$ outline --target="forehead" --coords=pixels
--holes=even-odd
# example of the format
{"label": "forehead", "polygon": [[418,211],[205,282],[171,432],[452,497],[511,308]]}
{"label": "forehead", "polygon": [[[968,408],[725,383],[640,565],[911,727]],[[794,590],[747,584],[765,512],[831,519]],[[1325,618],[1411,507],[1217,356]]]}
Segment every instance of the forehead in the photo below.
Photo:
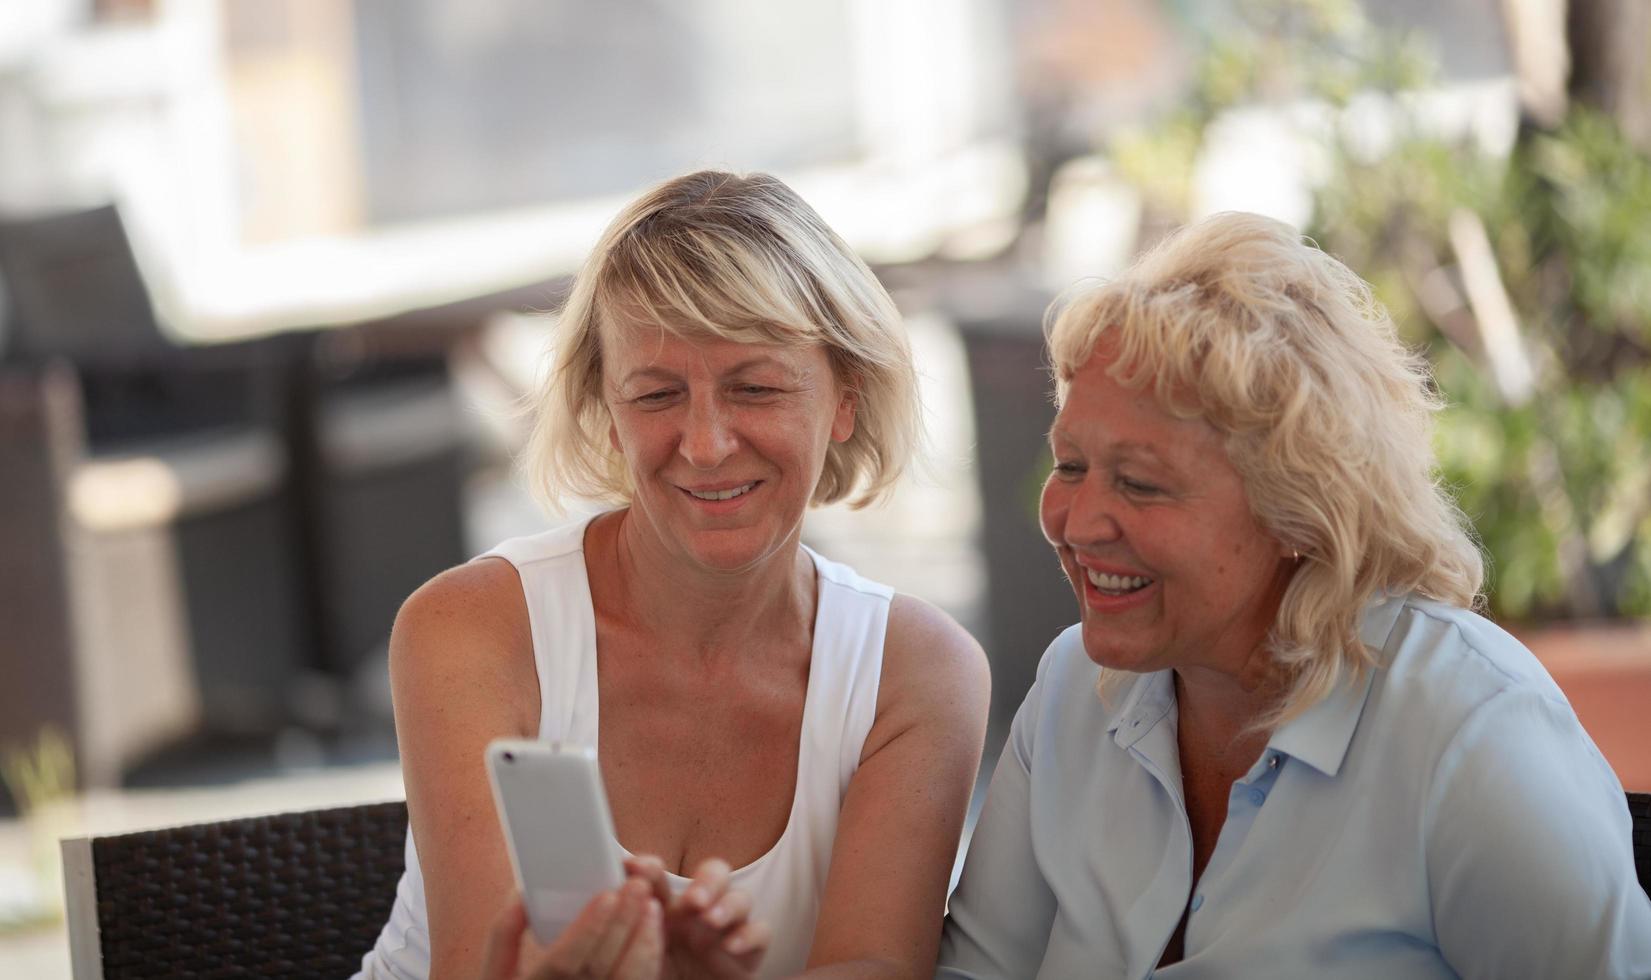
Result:
{"label": "forehead", "polygon": [[1157,400],[1149,385],[1125,386],[1110,374],[1116,361],[1109,351],[1102,349],[1091,355],[1073,374],[1052,431],[1053,439],[1080,443],[1093,448],[1125,447],[1169,460],[1202,455],[1222,447],[1218,432],[1201,418],[1184,418],[1167,410]]}
{"label": "forehead", "polygon": [[627,373],[651,368],[676,373],[707,370],[715,374],[744,367],[774,367],[796,373],[805,373],[829,366],[823,348],[817,344],[777,343],[755,336],[749,340],[724,338],[714,335],[687,336],[653,325],[619,325],[604,331],[602,348],[605,371],[617,380]]}

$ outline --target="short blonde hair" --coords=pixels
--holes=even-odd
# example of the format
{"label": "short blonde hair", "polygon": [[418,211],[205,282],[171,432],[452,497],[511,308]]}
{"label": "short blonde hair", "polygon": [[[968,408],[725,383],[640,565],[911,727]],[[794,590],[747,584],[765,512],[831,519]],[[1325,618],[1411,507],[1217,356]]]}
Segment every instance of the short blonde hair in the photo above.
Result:
{"label": "short blonde hair", "polygon": [[[1346,675],[1360,676],[1376,662],[1357,636],[1361,609],[1382,593],[1415,593],[1468,608],[1478,603],[1484,564],[1466,520],[1439,480],[1431,440],[1433,416],[1442,407],[1422,358],[1404,345],[1366,282],[1286,225],[1258,215],[1225,212],[1182,229],[1148,252],[1115,280],[1079,292],[1051,309],[1046,328],[1058,403],[1063,403],[1074,375],[1106,335],[1120,352],[1112,375],[1125,385],[1152,388],[1156,401],[1177,416],[1202,418],[1220,433],[1259,525],[1305,558],[1287,589],[1270,636],[1271,650],[1290,678],[1286,694],[1261,724],[1275,726],[1326,696]],[[1123,680],[1103,670],[1102,691]]]}
{"label": "short blonde hair", "polygon": [[679,336],[824,347],[837,380],[856,396],[855,427],[848,441],[831,444],[811,502],[830,503],[858,494],[852,506],[864,506],[889,491],[918,446],[920,419],[910,348],[895,304],[868,267],[789,186],[770,175],[700,171],[671,179],[643,193],[613,220],[582,267],[559,316],[552,344],[553,366],[533,402],[536,416],[521,463],[539,498],[555,509],[565,494],[625,503],[634,492],[625,465],[608,441],[610,418],[603,396],[602,351],[604,332],[622,326],[653,326]]}

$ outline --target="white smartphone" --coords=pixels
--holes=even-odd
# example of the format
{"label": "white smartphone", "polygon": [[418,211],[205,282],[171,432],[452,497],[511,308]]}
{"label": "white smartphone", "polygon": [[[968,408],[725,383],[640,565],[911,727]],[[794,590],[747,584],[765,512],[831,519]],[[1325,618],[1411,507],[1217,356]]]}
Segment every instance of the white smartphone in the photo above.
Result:
{"label": "white smartphone", "polygon": [[617,842],[595,752],[583,746],[515,739],[496,739],[487,746],[486,760],[501,825],[534,935],[545,944],[555,939],[598,892],[619,887],[624,881],[623,854]]}

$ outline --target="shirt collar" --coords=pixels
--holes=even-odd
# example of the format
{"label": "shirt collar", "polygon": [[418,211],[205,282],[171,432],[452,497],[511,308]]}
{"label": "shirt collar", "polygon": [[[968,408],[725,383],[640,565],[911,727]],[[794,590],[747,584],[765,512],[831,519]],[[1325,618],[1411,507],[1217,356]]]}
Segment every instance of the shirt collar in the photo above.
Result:
{"label": "shirt collar", "polygon": [[[1301,761],[1331,777],[1338,774],[1365,706],[1374,678],[1373,669],[1367,669],[1357,678],[1347,674],[1328,695],[1276,730],[1269,741],[1270,747]],[[1404,605],[1404,597],[1381,595],[1372,600],[1360,615],[1359,638],[1366,646],[1377,652],[1383,651]]]}
{"label": "shirt collar", "polygon": [[1172,670],[1161,670],[1146,674],[1137,675],[1132,679],[1128,690],[1108,723],[1107,730],[1121,747],[1128,748],[1146,734],[1156,722],[1167,714],[1174,702],[1174,676]]}

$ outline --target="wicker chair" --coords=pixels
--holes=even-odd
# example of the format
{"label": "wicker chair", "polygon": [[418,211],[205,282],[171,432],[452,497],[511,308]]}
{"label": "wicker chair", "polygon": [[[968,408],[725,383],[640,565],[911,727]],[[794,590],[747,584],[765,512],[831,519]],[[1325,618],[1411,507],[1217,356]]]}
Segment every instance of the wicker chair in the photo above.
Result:
{"label": "wicker chair", "polygon": [[408,814],[402,801],[234,820],[116,836],[64,840],[62,845],[73,973],[76,978],[108,978],[346,977],[354,973],[389,915],[402,865]]}

